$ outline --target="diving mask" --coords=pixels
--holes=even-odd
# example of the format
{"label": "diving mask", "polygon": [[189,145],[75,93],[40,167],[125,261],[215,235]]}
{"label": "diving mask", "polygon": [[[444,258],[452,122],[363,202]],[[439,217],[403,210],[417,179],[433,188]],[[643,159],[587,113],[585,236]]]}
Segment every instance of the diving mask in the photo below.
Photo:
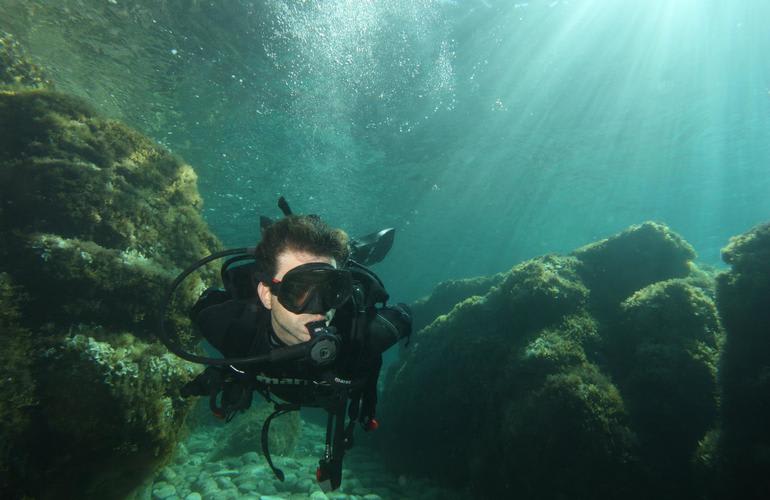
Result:
{"label": "diving mask", "polygon": [[273,279],[265,283],[283,306],[292,313],[299,314],[307,313],[312,314],[324,314],[343,305],[352,295],[352,277],[348,270],[335,269],[331,264],[315,262],[301,265],[292,269],[284,275],[282,280]]}

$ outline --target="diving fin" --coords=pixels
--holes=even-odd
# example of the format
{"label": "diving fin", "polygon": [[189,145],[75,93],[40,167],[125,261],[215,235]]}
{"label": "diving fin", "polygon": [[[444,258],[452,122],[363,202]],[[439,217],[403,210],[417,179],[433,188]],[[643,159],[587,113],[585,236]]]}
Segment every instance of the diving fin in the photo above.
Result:
{"label": "diving fin", "polygon": [[260,230],[263,232],[268,227],[272,225],[275,221],[269,217],[265,216],[260,216]]}
{"label": "diving fin", "polygon": [[[369,234],[359,238],[351,238],[350,244],[351,250],[351,258],[362,265],[367,266],[377,263],[383,260],[390,250],[394,242],[395,228],[387,228],[377,232]],[[286,199],[282,195],[278,201],[278,205],[285,217],[293,214]],[[260,228],[262,232],[276,221],[266,216],[260,216]]]}
{"label": "diving fin", "polygon": [[355,261],[363,265],[368,266],[382,261],[390,250],[394,242],[395,228],[387,228],[374,233],[369,234],[357,239],[351,239],[351,258]]}

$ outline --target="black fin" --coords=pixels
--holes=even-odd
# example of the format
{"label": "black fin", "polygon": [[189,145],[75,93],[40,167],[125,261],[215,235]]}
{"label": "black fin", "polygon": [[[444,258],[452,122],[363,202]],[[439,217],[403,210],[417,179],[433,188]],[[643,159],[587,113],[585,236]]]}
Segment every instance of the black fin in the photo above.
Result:
{"label": "black fin", "polygon": [[283,212],[284,216],[289,216],[293,214],[286,199],[282,196],[281,196],[278,201],[278,206],[281,210]]}
{"label": "black fin", "polygon": [[263,231],[268,227],[274,223],[274,222],[271,218],[264,216],[260,216],[260,230]]}
{"label": "black fin", "polygon": [[352,239],[351,244],[351,258],[357,262],[367,266],[377,263],[383,260],[393,245],[395,233],[395,228],[388,228],[377,232],[369,234],[357,239]]}

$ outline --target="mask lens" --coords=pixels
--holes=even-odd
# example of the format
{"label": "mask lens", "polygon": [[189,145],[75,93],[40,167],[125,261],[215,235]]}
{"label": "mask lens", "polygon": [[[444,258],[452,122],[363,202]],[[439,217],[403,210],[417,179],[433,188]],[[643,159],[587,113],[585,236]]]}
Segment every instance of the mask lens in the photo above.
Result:
{"label": "mask lens", "polygon": [[326,267],[305,268],[301,266],[286,274],[280,284],[280,288],[278,292],[278,299],[285,308],[294,313],[324,313],[330,309],[337,308],[350,298],[352,284],[349,271],[335,269],[330,266]]}
{"label": "mask lens", "polygon": [[329,275],[329,279],[318,287],[318,292],[323,308],[321,312],[325,312],[329,310],[338,308],[348,300],[351,294],[352,286],[351,277],[349,271],[335,271]]}

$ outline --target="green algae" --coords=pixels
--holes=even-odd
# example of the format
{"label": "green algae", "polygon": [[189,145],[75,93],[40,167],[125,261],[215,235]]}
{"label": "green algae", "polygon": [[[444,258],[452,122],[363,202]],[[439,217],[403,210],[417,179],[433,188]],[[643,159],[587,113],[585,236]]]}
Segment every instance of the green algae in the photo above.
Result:
{"label": "green algae", "polygon": [[721,395],[721,423],[716,448],[717,459],[710,462],[710,475],[722,478],[720,482],[712,482],[709,487],[714,497],[724,497],[728,495],[750,499],[766,498],[770,493],[770,483],[764,480],[770,467],[770,430],[767,424],[770,418],[770,224],[766,223],[732,239],[722,251],[723,260],[732,266],[730,270],[717,277],[717,302],[726,337],[720,365]]}
{"label": "green algae", "polygon": [[[593,498],[642,498],[686,492],[697,471],[691,469],[701,442],[718,421],[717,360],[724,339],[713,299],[713,272],[696,267],[692,247],[668,227],[647,222],[565,256],[549,255],[517,264],[485,293],[463,298],[419,332],[413,346],[389,372],[381,412],[384,425],[380,443],[392,467],[398,471],[420,471],[484,497]],[[669,468],[678,478],[664,477]],[[671,430],[656,435],[658,426]],[[668,444],[675,453],[664,455]]]}
{"label": "green algae", "polygon": [[20,450],[25,444],[23,437],[31,432],[32,421],[31,413],[38,404],[32,359],[28,355],[35,347],[33,333],[19,325],[20,315],[19,306],[26,298],[21,289],[14,285],[7,273],[0,273],[0,351],[3,361],[0,365],[0,379],[3,383],[0,387],[0,423],[0,491],[12,491],[19,480],[18,474],[26,465]]}
{"label": "green algae", "polygon": [[[160,306],[174,276],[193,261],[221,247],[200,216],[201,201],[192,167],[144,136],[118,122],[100,117],[86,102],[45,88],[24,87],[24,77],[0,87],[0,312],[0,363],[3,379],[15,381],[4,385],[0,425],[1,495],[11,497],[130,497],[173,453],[192,403],[179,397],[179,390],[198,369],[172,356],[155,338]],[[213,282],[216,274],[210,266],[181,286],[169,313],[168,322],[186,339],[193,339],[186,311],[207,282]],[[2,60],[3,75],[17,68],[34,68],[24,63]]]}
{"label": "green algae", "polygon": [[416,332],[429,324],[436,318],[449,312],[453,306],[468,297],[476,295],[485,295],[490,288],[498,284],[505,277],[502,272],[494,275],[446,281],[439,283],[429,295],[418,300],[411,304],[413,316],[413,330]]}
{"label": "green algae", "polygon": [[650,285],[636,292],[622,303],[619,323],[607,332],[607,356],[611,361],[611,372],[625,398],[633,426],[639,438],[641,458],[646,465],[645,473],[650,483],[661,485],[660,495],[687,497],[693,490],[693,474],[691,463],[701,441],[717,420],[719,406],[717,372],[719,350],[723,340],[723,334],[714,301],[700,289],[681,279],[672,279]]}
{"label": "green algae", "polygon": [[0,31],[0,86],[4,87],[19,88],[44,88],[53,86],[47,78],[42,69],[29,61],[21,45],[11,34]]}
{"label": "green algae", "polygon": [[666,279],[689,276],[690,272],[689,262],[695,259],[696,255],[691,245],[664,225],[652,221],[631,227],[618,235],[585,246],[576,250],[571,254],[581,262],[578,271],[584,283],[591,291],[591,307],[595,313],[605,315],[614,313],[618,305],[634,292],[650,284]]}

